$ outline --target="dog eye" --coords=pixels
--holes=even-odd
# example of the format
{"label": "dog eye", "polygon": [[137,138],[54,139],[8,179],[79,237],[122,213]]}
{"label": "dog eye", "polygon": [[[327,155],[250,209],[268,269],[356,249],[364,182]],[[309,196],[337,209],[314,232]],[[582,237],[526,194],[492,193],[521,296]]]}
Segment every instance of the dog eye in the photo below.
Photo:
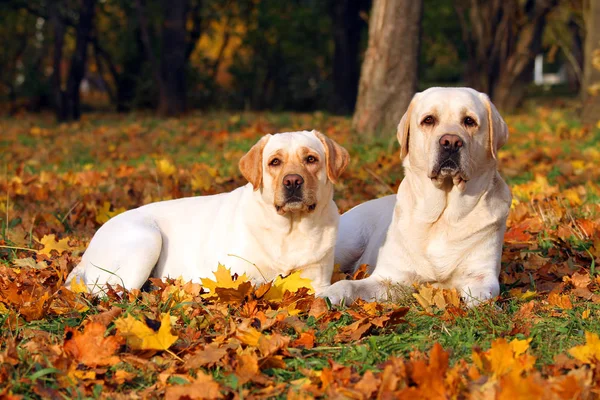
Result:
{"label": "dog eye", "polygon": [[281,164],[281,163],[280,159],[276,158],[275,158],[273,159],[269,162],[270,167],[271,166],[277,166]]}
{"label": "dog eye", "polygon": [[465,117],[463,121],[463,124],[468,127],[472,127],[477,125],[474,119],[470,117]]}
{"label": "dog eye", "polygon": [[311,155],[306,158],[306,162],[310,164],[314,163],[318,161],[317,158]]}
{"label": "dog eye", "polygon": [[422,124],[427,125],[433,125],[435,122],[435,120],[433,116],[429,115],[430,116],[427,116],[423,119]]}

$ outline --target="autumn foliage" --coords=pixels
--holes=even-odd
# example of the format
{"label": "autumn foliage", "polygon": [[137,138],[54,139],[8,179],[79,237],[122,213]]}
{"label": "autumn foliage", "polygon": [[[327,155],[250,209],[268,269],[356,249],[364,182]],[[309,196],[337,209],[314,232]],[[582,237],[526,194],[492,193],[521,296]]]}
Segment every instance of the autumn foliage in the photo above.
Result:
{"label": "autumn foliage", "polygon": [[115,214],[151,201],[228,191],[244,183],[236,162],[262,133],[317,127],[351,150],[352,162],[337,188],[336,201],[342,211],[369,199],[394,192],[403,173],[393,135],[388,140],[363,142],[352,136],[348,120],[320,115],[191,115],[180,120],[106,116],[92,117],[76,124],[53,125],[43,118],[31,119],[27,116],[1,121],[4,175],[0,181],[2,230],[0,234],[0,398],[274,398],[390,398],[591,399],[600,397],[600,279],[596,270],[600,257],[600,171],[599,128],[585,128],[571,122],[569,111],[541,108],[532,113],[507,117],[511,135],[508,146],[499,152],[501,174],[508,180],[514,197],[503,249],[502,292],[497,302],[472,309],[464,308],[457,292],[425,286],[401,289],[395,303],[358,303],[336,308],[314,296],[309,283],[295,274],[258,287],[220,266],[214,277],[197,283],[152,279],[144,289],[123,293],[119,287],[110,288],[102,298],[94,299],[75,281],[70,291],[61,287],[69,271],[75,266],[95,230]]}

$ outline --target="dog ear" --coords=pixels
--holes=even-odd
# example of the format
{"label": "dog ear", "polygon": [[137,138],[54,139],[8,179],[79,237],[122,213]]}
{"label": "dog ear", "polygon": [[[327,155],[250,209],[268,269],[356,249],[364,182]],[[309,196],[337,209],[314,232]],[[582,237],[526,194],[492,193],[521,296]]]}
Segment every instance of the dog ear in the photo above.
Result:
{"label": "dog ear", "polygon": [[485,104],[486,106],[488,117],[489,140],[490,146],[490,151],[493,159],[497,159],[497,151],[505,144],[508,139],[508,129],[507,125],[500,114],[497,109],[486,94],[480,93],[479,95]]}
{"label": "dog ear", "polygon": [[269,134],[262,137],[239,161],[239,168],[243,176],[252,184],[255,191],[260,189],[262,183],[263,167],[262,169],[263,150],[271,135]]}
{"label": "dog ear", "polygon": [[413,97],[409,105],[407,110],[403,116],[398,126],[397,131],[397,136],[401,149],[400,157],[402,161],[408,155],[409,147],[409,131],[412,112],[413,108],[416,103],[418,94],[420,93],[416,93]]}
{"label": "dog ear", "polygon": [[346,149],[316,130],[311,131],[322,143],[325,149],[326,161],[327,175],[330,181],[337,184],[337,180],[347,166],[349,161],[349,154]]}

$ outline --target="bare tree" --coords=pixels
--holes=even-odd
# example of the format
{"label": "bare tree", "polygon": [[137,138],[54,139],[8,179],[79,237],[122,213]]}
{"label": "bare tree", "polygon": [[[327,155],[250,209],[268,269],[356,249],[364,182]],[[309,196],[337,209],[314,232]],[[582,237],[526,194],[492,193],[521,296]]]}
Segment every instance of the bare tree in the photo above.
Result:
{"label": "bare tree", "polygon": [[187,58],[191,52],[188,46],[186,24],[188,9],[188,0],[162,0],[164,17],[161,34],[161,58],[157,57],[150,32],[149,22],[145,7],[141,0],[135,0],[139,18],[142,42],[151,66],[153,76],[159,88],[159,100],[158,113],[165,116],[177,116],[185,111],[186,90],[185,81],[185,70]]}
{"label": "bare tree", "polygon": [[488,94],[499,108],[508,111],[514,109],[521,101],[524,95],[526,86],[531,80],[535,56],[540,53],[542,46],[542,38],[548,13],[557,5],[557,0],[455,0],[455,6],[460,23],[469,59],[465,76],[468,85]]}
{"label": "bare tree", "polygon": [[330,0],[329,11],[331,16],[334,41],[333,70],[334,102],[332,106],[333,110],[344,114],[353,112],[358,92],[358,86],[360,71],[359,50],[361,34],[366,25],[365,21],[361,17],[361,12],[368,10],[369,1],[361,0]]}
{"label": "bare tree", "polygon": [[417,88],[420,32],[423,4],[422,0],[374,0],[369,23],[369,41],[362,66],[356,110],[353,119],[353,127],[360,133],[373,133],[394,131]]}
{"label": "bare tree", "polygon": [[600,1],[596,0],[588,0],[586,6],[587,10],[583,15],[587,15],[586,22],[585,54],[584,61],[584,73],[582,89],[583,104],[582,117],[582,122],[594,124],[600,121]]}
{"label": "bare tree", "polygon": [[[48,18],[53,26],[54,40],[53,70],[52,81],[53,98],[56,116],[58,121],[78,120],[81,116],[80,93],[80,86],[85,74],[87,63],[87,50],[95,12],[96,0],[82,0],[77,23],[67,23],[67,19],[61,13],[62,1],[56,0],[48,0],[46,4],[48,11]],[[61,68],[63,53],[64,38],[67,24],[75,27],[76,35],[75,49],[72,55],[67,81],[64,90],[61,78]],[[36,12],[31,7],[30,12]]]}

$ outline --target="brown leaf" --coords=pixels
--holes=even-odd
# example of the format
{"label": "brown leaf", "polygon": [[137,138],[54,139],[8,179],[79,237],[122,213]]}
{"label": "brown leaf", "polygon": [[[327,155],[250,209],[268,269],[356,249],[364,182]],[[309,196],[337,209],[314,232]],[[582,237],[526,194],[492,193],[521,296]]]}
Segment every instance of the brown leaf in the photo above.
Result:
{"label": "brown leaf", "polygon": [[261,298],[270,290],[273,283],[274,282],[270,281],[261,285],[255,290],[254,295],[257,298]]}
{"label": "brown leaf", "polygon": [[191,383],[187,385],[170,386],[166,388],[165,399],[168,400],[191,399],[218,399],[223,397],[221,392],[219,383],[215,382],[211,376],[201,371],[197,371],[196,379]]}
{"label": "brown leaf", "polygon": [[216,343],[211,343],[198,352],[194,353],[191,357],[187,359],[185,363],[185,367],[189,369],[193,369],[205,366],[211,366],[219,361],[227,354],[227,350],[219,347],[220,345]]}
{"label": "brown leaf", "polygon": [[106,327],[115,319],[121,315],[123,311],[123,309],[114,305],[110,310],[105,311],[99,314],[90,316],[90,320],[93,322],[98,323]]}
{"label": "brown leaf", "polygon": [[587,273],[582,273],[576,272],[569,278],[569,282],[576,288],[587,288],[588,286],[591,282],[591,278],[589,274]]}
{"label": "brown leaf", "polygon": [[287,348],[290,341],[289,337],[275,333],[268,336],[264,335],[260,336],[257,346],[259,350],[262,357],[266,357],[274,354],[281,349]]}
{"label": "brown leaf", "polygon": [[313,317],[317,319],[319,318],[328,312],[328,309],[326,301],[324,298],[317,297],[312,303],[310,310],[308,315]]}
{"label": "brown leaf", "polygon": [[366,398],[370,398],[373,393],[377,390],[381,382],[381,380],[374,375],[372,371],[367,370],[359,382],[355,385],[355,389],[359,390]]}
{"label": "brown leaf", "polygon": [[238,287],[234,288],[230,288],[216,287],[214,290],[220,301],[230,304],[239,304],[249,295],[252,290],[252,282],[242,282]]}
{"label": "brown leaf", "polygon": [[357,321],[350,325],[346,326],[341,329],[341,332],[335,335],[334,340],[337,342],[341,342],[356,341],[358,340],[368,333],[369,329],[373,326],[371,322],[366,318],[364,318]]}

